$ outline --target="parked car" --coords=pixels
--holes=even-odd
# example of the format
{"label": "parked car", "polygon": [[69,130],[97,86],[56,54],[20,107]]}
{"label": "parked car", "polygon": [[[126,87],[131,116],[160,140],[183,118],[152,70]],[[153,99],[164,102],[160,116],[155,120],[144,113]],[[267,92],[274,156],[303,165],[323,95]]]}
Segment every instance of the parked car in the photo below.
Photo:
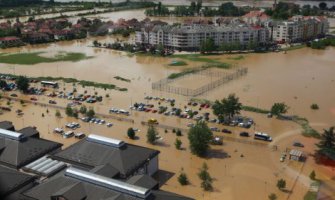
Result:
{"label": "parked car", "polygon": [[65,131],[61,128],[55,128],[53,132],[59,134],[61,134]]}
{"label": "parked car", "polygon": [[63,134],[63,138],[70,138],[74,136],[74,132],[72,131],[68,131]]}
{"label": "parked car", "polygon": [[148,124],[158,124],[158,123],[157,119],[152,118],[148,120]]}
{"label": "parked car", "polygon": [[112,127],[114,125],[111,123],[107,123],[106,126],[108,127]]}
{"label": "parked car", "polygon": [[216,132],[220,132],[219,128],[215,127],[211,127],[210,130]]}
{"label": "parked car", "polygon": [[18,95],[14,93],[9,95],[12,97],[18,97]]}
{"label": "parked car", "polygon": [[49,100],[49,104],[57,104],[56,101],[52,100]]}
{"label": "parked car", "polygon": [[35,97],[31,97],[30,100],[33,101],[37,101],[37,98]]}
{"label": "parked car", "polygon": [[223,143],[223,138],[219,136],[214,136],[211,142],[213,145],[222,145]]}
{"label": "parked car", "polygon": [[86,136],[84,133],[80,132],[75,134],[75,138],[80,139],[85,138],[83,137],[87,137]]}
{"label": "parked car", "polygon": [[241,132],[240,135],[242,137],[249,137],[249,133],[247,132]]}
{"label": "parked car", "polygon": [[227,129],[222,129],[222,132],[225,133],[231,134],[233,132]]}
{"label": "parked car", "polygon": [[293,146],[298,147],[304,147],[304,146],[301,142],[295,141],[294,143],[293,141]]}

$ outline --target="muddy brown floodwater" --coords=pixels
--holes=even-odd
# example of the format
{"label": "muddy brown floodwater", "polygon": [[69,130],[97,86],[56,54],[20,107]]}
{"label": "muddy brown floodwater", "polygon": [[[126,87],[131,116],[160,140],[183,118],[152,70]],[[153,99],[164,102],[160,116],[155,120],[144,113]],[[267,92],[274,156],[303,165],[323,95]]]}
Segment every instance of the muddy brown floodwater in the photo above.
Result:
{"label": "muddy brown floodwater", "polygon": [[[302,165],[289,161],[279,162],[280,154],[286,147],[290,147],[293,140],[300,140],[306,144],[305,152],[313,153],[316,140],[304,138],[300,135],[301,130],[298,125],[290,122],[267,118],[263,115],[246,112],[241,113],[253,118],[257,123],[255,129],[270,133],[274,138],[274,142],[266,146],[258,146],[234,142],[225,142],[223,146],[213,147],[208,159],[204,159],[191,155],[186,133],[181,138],[185,149],[181,151],[175,150],[174,143],[176,136],[170,132],[165,134],[163,129],[159,129],[159,134],[162,138],[157,145],[150,145],[146,143],[145,135],[147,127],[141,125],[141,121],[145,121],[151,117],[157,118],[160,123],[185,129],[188,120],[150,113],[141,113],[135,112],[128,118],[135,119],[134,123],[125,122],[109,119],[105,119],[115,124],[111,129],[101,125],[81,123],[82,127],[78,130],[87,133],[95,133],[124,140],[128,142],[160,150],[160,168],[175,174],[162,187],[162,189],[190,196],[196,199],[214,199],[221,200],[224,196],[226,200],[245,199],[266,199],[269,194],[273,192],[281,199],[288,199],[288,193],[279,192],[276,186],[276,181],[280,178],[285,178],[287,182],[287,189],[293,189],[290,199],[301,199],[308,189],[309,183],[308,174],[314,169],[322,180],[329,181],[331,188],[335,186],[330,181],[334,173],[331,169],[315,165],[313,158],[309,157],[300,175]],[[269,109],[274,102],[284,102],[290,106],[289,114],[296,114],[308,118],[314,128],[319,130],[334,125],[335,117],[335,49],[317,50],[303,49],[282,53],[246,54],[242,60],[227,59],[238,55],[211,56],[211,58],[231,63],[248,68],[248,74],[230,82],[216,89],[198,97],[212,100],[221,99],[232,93],[236,93],[243,104],[261,108]],[[146,102],[143,98],[147,95],[151,95],[176,98],[176,107],[183,108],[190,98],[151,90],[152,82],[160,80],[172,73],[179,72],[187,68],[200,67],[203,63],[186,61],[189,66],[181,67],[171,67],[167,65],[176,59],[166,57],[130,56],[125,53],[111,50],[88,47],[94,39],[85,40],[62,42],[44,45],[28,46],[3,50],[0,51],[9,53],[18,52],[44,52],[44,55],[51,56],[58,52],[82,52],[93,58],[76,62],[43,63],[34,65],[22,65],[0,64],[0,73],[12,73],[34,77],[39,76],[60,76],[113,84],[128,88],[127,92],[77,87],[78,93],[87,90],[90,95],[96,92],[101,95],[109,94],[110,98],[106,99],[101,103],[87,105],[94,107],[97,112],[107,114],[110,107],[127,109],[132,102]],[[64,127],[65,123],[76,120],[66,117],[63,110],[61,119],[55,118],[56,109],[47,108],[29,104],[23,106],[18,103],[12,103],[13,110],[22,109],[25,115],[18,117],[14,111],[0,115],[0,120],[10,120],[19,128],[31,125],[37,126],[43,138],[63,142],[65,148],[78,140],[73,139],[64,139],[51,132],[56,127]],[[215,178],[213,183],[214,187],[214,192],[202,192],[197,174],[203,162],[207,162],[209,166],[211,175]],[[193,88],[208,83],[208,80],[197,81],[196,78],[190,77],[174,84],[178,86]],[[185,170],[191,182],[190,186],[180,187],[176,180],[181,168]],[[126,130],[130,127],[139,128],[139,140],[132,141],[125,137]],[[115,80],[113,76],[119,76],[130,79],[131,83]],[[60,91],[64,88],[68,91],[73,89],[72,84],[61,84]],[[233,130],[232,137],[237,137],[242,128],[228,128]],[[102,42],[113,41],[113,37],[102,37],[96,39]],[[317,103],[321,109],[315,111],[310,109],[311,103]],[[40,102],[46,102],[50,99],[45,96],[37,97]],[[56,99],[59,105],[65,106],[68,101]],[[278,151],[272,151],[272,145],[278,145]],[[209,126],[224,128],[222,125],[210,124]],[[6,101],[2,100],[0,105],[7,105]],[[20,95],[19,98],[29,98]]]}

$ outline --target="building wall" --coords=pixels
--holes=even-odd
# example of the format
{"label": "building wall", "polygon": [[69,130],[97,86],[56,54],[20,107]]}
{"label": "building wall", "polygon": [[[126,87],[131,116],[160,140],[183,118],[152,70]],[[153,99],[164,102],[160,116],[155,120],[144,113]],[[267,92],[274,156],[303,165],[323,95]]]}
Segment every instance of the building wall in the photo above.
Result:
{"label": "building wall", "polygon": [[[257,44],[264,44],[268,42],[269,36],[269,30],[265,28],[253,28],[245,27],[227,28],[212,26],[205,26],[197,25],[195,26],[184,26],[174,29],[178,29],[175,31],[169,31],[171,30],[164,31],[163,28],[153,31],[148,33],[143,31],[141,32],[136,32],[136,43],[155,45],[159,45],[161,44],[169,48],[186,50],[191,49],[199,49],[203,41],[210,38],[214,40],[215,45],[219,46],[225,43],[239,43],[243,45],[247,45],[251,41]],[[208,28],[209,30],[205,30]]]}
{"label": "building wall", "polygon": [[158,155],[156,156],[150,160],[147,166],[147,174],[151,176],[156,173],[159,169],[158,159]]}

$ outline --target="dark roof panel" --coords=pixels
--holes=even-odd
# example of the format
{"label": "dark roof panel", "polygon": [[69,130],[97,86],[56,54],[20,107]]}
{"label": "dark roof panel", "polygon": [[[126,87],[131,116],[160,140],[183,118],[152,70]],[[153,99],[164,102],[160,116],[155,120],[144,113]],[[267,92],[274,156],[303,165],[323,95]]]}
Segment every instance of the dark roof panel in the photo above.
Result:
{"label": "dark roof panel", "polygon": [[127,183],[138,186],[150,189],[157,188],[159,183],[150,176],[146,175],[136,175],[134,176],[133,176],[127,180]]}
{"label": "dark roof panel", "polygon": [[7,121],[1,121],[0,124],[0,128],[3,129],[14,131],[15,129],[13,124],[11,123],[13,122]]}
{"label": "dark roof panel", "polygon": [[28,137],[32,137],[39,138],[39,132],[36,128],[32,127],[26,127],[16,132],[21,133],[25,136]]}
{"label": "dark roof panel", "polygon": [[27,184],[33,182],[35,178],[35,177],[6,167],[0,165],[0,197],[5,196],[13,192],[14,192]]}
{"label": "dark roof panel", "polygon": [[61,147],[62,144],[47,140],[34,138],[26,138],[20,141],[14,140],[8,138],[0,137],[0,141],[4,139],[4,145],[2,145],[2,151],[0,151],[0,163],[12,167],[19,168],[45,155],[46,154],[51,152]]}
{"label": "dark roof panel", "polygon": [[110,146],[88,141],[87,140],[83,140],[72,145],[66,149],[54,155],[54,158],[59,159],[70,162],[75,164],[76,163],[88,166],[91,168],[102,165],[108,164],[115,168],[122,174],[128,176],[145,162],[159,154],[159,151],[147,148],[129,144],[125,144],[122,148],[114,148]]}

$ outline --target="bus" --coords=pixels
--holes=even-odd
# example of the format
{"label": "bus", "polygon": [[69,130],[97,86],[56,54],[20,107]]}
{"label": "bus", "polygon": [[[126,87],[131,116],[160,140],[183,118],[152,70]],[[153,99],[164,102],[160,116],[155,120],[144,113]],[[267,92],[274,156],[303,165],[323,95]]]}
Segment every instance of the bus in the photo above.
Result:
{"label": "bus", "polygon": [[272,137],[265,133],[257,132],[255,132],[254,139],[258,140],[262,140],[271,142],[272,141]]}
{"label": "bus", "polygon": [[57,82],[45,81],[41,81],[41,85],[44,87],[46,87],[50,86],[54,88],[58,88],[58,83]]}

